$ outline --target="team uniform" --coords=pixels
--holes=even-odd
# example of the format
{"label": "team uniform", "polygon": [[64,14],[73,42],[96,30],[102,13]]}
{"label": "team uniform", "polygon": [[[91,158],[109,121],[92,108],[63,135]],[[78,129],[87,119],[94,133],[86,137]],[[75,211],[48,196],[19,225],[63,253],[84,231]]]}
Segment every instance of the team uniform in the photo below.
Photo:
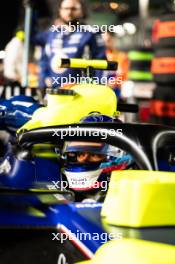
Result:
{"label": "team uniform", "polygon": [[[88,31],[89,32],[61,32],[57,27],[57,30],[53,32],[51,31],[43,32],[36,35],[35,40],[35,44],[41,46],[42,50],[42,55],[40,61],[40,76],[39,87],[45,87],[46,85],[45,81],[49,76],[52,80],[52,87],[60,87],[62,83],[61,82],[61,77],[70,77],[68,76],[76,77],[81,76],[81,70],[58,68],[58,60],[61,58],[83,58],[102,59],[106,59],[105,52],[105,47],[100,33],[96,33]],[[96,71],[94,74],[100,78],[102,75],[102,71]]]}

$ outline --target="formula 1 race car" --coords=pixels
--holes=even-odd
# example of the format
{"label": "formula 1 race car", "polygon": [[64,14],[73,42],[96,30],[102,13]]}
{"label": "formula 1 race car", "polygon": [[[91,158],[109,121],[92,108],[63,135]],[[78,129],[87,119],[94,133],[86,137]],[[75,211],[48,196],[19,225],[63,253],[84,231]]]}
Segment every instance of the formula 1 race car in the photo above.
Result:
{"label": "formula 1 race car", "polygon": [[4,130],[14,135],[17,129],[24,125],[27,122],[31,119],[33,114],[36,110],[42,106],[41,104],[40,104],[34,99],[30,96],[20,95],[16,96],[14,96],[8,100],[4,99],[0,99],[0,130]]}
{"label": "formula 1 race car", "polygon": [[[65,141],[102,142],[120,148],[132,157],[132,164],[124,172],[147,175],[149,171],[154,174],[153,170],[174,171],[175,167],[174,157],[175,153],[174,144],[175,129],[156,125],[112,123],[79,123],[81,118],[91,113],[98,113],[110,115],[115,115],[117,107],[117,100],[112,90],[108,87],[99,85],[76,85],[69,89],[50,90],[48,97],[48,106],[37,105],[32,118],[19,129],[17,139],[14,145],[8,143],[0,161],[0,194],[1,198],[0,209],[0,230],[1,234],[0,247],[0,255],[1,263],[9,263],[13,260],[17,263],[73,263],[92,258],[95,252],[106,242],[110,239],[110,231],[103,221],[101,214],[106,217],[103,206],[104,200],[109,201],[108,194],[101,193],[101,197],[95,202],[77,202],[74,192],[68,189],[63,190],[52,184],[61,181],[61,165],[58,154],[50,159],[50,154],[55,149],[60,149]],[[40,144],[52,146],[52,150],[44,157],[40,154],[36,153],[36,149]],[[166,242],[162,238],[158,241],[173,244],[171,237]],[[81,130],[82,134],[73,133],[77,127]],[[116,171],[113,177],[117,177],[121,172]],[[104,138],[99,135],[103,132],[107,133]],[[114,131],[122,130],[122,133],[110,133]],[[75,134],[71,138],[69,132]],[[100,98],[99,103],[96,98]],[[115,207],[113,212],[117,212]],[[131,171],[135,169],[140,171]]]}
{"label": "formula 1 race car", "polygon": [[[169,195],[166,201],[173,199],[173,185],[174,173],[160,173],[160,178],[153,175],[160,172],[152,172],[168,165],[168,168],[173,170],[174,166],[173,161],[173,145],[175,134],[175,129],[156,125],[102,123],[104,124],[88,124],[78,124],[82,134],[75,134],[72,138],[64,131],[75,131],[76,124],[72,125],[39,128],[20,134],[18,139],[20,150],[16,155],[16,159],[34,165],[35,161],[30,155],[31,146],[35,144],[44,143],[59,144],[63,141],[62,134],[66,135],[63,140],[88,141],[93,141],[104,142],[118,148],[119,147],[130,154],[139,171],[125,170],[124,182],[126,182],[126,191],[128,187],[131,193],[120,193],[125,196],[125,201],[120,200],[122,204],[112,202],[119,197],[118,195],[111,199],[110,188],[104,203],[104,208],[102,202],[90,203],[86,202],[82,203],[74,201],[74,194],[71,190],[48,189],[49,184],[56,179],[50,171],[48,179],[43,184],[43,179],[30,179],[30,188],[25,185],[29,178],[31,172],[28,168],[21,177],[24,187],[20,186],[14,187],[8,183],[3,181],[4,178],[8,178],[8,172],[12,181],[20,166],[16,166],[10,176],[10,170],[1,176],[1,186],[0,193],[1,197],[0,212],[0,230],[1,234],[0,251],[1,263],[10,263],[11,259],[18,263],[73,263],[84,260],[91,259],[98,248],[112,237],[110,235],[111,231],[105,225],[101,217],[101,209],[103,208],[102,214],[110,224],[116,221],[119,229],[124,226],[120,233],[123,237],[127,237],[134,227],[135,233],[133,233],[135,238],[144,237],[148,240],[158,241],[163,243],[174,244],[174,219],[171,218],[174,206],[167,209],[167,216],[171,211],[167,223],[162,217],[162,221],[156,222],[161,209],[157,202],[155,207],[153,202],[156,198],[157,191],[160,199],[164,193],[159,184],[167,185],[166,180],[167,177],[169,182],[166,195]],[[138,195],[134,201],[140,201],[133,213],[141,211],[140,216],[130,218],[130,213],[128,211],[131,206],[127,207],[127,201],[132,201],[131,196],[135,190],[137,176],[143,180],[143,187],[147,188],[143,194],[145,198],[139,200],[139,196],[144,189],[138,185]],[[112,190],[114,180],[122,178],[122,172],[113,172],[110,187]],[[149,172],[148,182],[153,185],[151,178],[153,176],[155,188],[151,188],[149,194],[149,188],[146,178]],[[122,129],[123,134],[111,134],[111,129]],[[145,219],[145,214],[148,204],[151,209],[152,217],[150,218],[149,210]],[[144,228],[148,226],[155,226],[155,229],[145,229],[149,232],[144,232]],[[105,130],[106,138],[101,138],[100,133]],[[95,130],[98,137],[91,137]],[[157,225],[162,232],[158,235]],[[122,181],[121,188],[125,189],[125,185]],[[53,131],[57,131],[57,135],[53,137]],[[165,224],[172,227],[166,229]],[[126,178],[131,182],[127,185]],[[57,181],[59,178],[59,171],[57,174]],[[7,171],[9,166],[4,166]],[[142,206],[141,201],[143,201],[143,211]],[[127,231],[125,226],[129,226]],[[136,230],[137,227],[142,229]],[[172,181],[170,175],[172,174]]]}
{"label": "formula 1 race car", "polygon": [[[35,145],[33,151],[37,157],[35,162],[35,166],[32,164],[20,161],[15,159],[14,151],[16,147],[16,141],[15,132],[20,133],[24,131],[39,127],[43,127],[51,125],[61,125],[79,122],[81,118],[89,114],[96,113],[112,116],[119,116],[119,110],[133,112],[137,111],[137,107],[130,105],[122,105],[117,103],[117,98],[112,89],[105,85],[100,85],[94,84],[92,79],[92,83],[88,83],[75,85],[69,89],[48,89],[47,94],[47,105],[45,106],[35,101],[32,97],[24,96],[15,96],[8,100],[1,100],[0,105],[0,110],[1,114],[0,121],[0,126],[1,130],[5,130],[8,134],[0,133],[0,141],[1,147],[0,158],[0,164],[3,169],[4,165],[4,160],[9,162],[11,168],[21,167],[20,172],[16,174],[16,178],[12,177],[9,177],[16,186],[23,183],[20,174],[29,171],[29,179],[38,178],[38,174],[43,176],[43,182],[47,177],[48,173],[47,168],[52,169],[52,175],[57,175],[58,167],[55,161],[57,157],[54,150],[54,146],[46,144]],[[108,69],[112,70],[116,68],[118,64],[101,60],[93,60],[93,61],[77,59],[73,59],[69,60],[61,60],[62,67],[68,67],[83,68],[85,71],[90,72],[88,76],[91,78],[92,69]],[[43,164],[47,164],[46,169],[42,170]],[[97,98],[101,99],[97,102]],[[29,180],[25,183],[28,184]]]}
{"label": "formula 1 race car", "polygon": [[[138,105],[119,104],[115,93],[107,84],[97,84],[93,76],[95,70],[108,70],[113,71],[117,69],[117,63],[109,61],[103,60],[66,59],[61,59],[60,62],[59,67],[66,68],[77,68],[82,69],[83,74],[82,78],[84,78],[79,84],[70,84],[65,87],[58,87],[58,89],[47,89],[47,105],[40,104],[34,99],[32,97],[23,95],[15,96],[8,100],[0,100],[0,130],[6,130],[11,133],[16,132],[17,129],[22,130],[29,130],[38,127],[42,127],[52,125],[58,125],[79,122],[81,118],[92,113],[97,113],[117,117],[120,115],[120,111],[134,113],[138,112]],[[101,100],[97,100],[98,97]]]}

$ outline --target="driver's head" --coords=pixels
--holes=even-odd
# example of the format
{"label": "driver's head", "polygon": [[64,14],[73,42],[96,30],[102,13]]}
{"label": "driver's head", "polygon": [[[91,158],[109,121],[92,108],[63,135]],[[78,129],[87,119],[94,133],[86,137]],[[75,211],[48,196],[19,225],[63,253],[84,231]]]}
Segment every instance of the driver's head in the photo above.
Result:
{"label": "driver's head", "polygon": [[58,7],[59,17],[64,23],[68,24],[69,22],[73,22],[77,21],[86,17],[85,10],[86,10],[84,1],[82,0],[60,0],[58,3]]}
{"label": "driver's head", "polygon": [[[68,183],[69,188],[75,191],[87,192],[91,190],[93,191],[97,191],[102,189],[106,191],[112,170],[118,170],[125,169],[129,165],[131,161],[131,157],[122,150],[104,143],[96,142],[77,142],[65,142],[62,152],[63,166],[62,173],[63,177]],[[94,113],[81,119],[79,123],[121,123],[121,121],[115,118],[105,115]]]}
{"label": "driver's head", "polygon": [[118,170],[125,169],[130,162],[130,158],[122,150],[103,143],[85,142],[66,142],[62,153],[63,165],[64,163],[62,172],[64,176],[68,183],[69,188],[75,191],[79,191],[84,192],[92,190],[97,191],[103,188],[105,192],[106,191],[112,170]]}

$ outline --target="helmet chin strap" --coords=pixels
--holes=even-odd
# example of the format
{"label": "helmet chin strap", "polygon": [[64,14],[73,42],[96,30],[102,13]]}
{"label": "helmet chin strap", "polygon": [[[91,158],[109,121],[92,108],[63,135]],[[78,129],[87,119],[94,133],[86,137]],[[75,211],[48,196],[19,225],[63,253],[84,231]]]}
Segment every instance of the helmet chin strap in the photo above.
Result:
{"label": "helmet chin strap", "polygon": [[75,172],[69,171],[65,169],[64,172],[65,175],[69,184],[69,188],[74,190],[81,191],[87,191],[93,189],[99,188],[100,186],[99,182],[98,184],[98,179],[102,171],[102,169],[95,170],[89,171]]}

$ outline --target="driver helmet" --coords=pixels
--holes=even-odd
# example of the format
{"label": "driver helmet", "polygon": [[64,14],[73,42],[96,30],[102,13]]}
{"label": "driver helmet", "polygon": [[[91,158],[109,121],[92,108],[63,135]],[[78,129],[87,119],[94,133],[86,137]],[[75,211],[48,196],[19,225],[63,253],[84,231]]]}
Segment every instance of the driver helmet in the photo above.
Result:
{"label": "driver helmet", "polygon": [[[106,191],[110,178],[111,172],[115,170],[123,170],[127,168],[131,163],[132,157],[119,148],[117,148],[105,143],[89,142],[81,142],[69,141],[64,144],[61,157],[63,162],[62,173],[62,179],[66,180],[68,184],[68,188],[74,191],[81,192],[97,191],[102,190]],[[104,115],[93,115],[95,114],[83,118],[80,122],[82,123],[95,122],[121,122],[120,120]]]}

